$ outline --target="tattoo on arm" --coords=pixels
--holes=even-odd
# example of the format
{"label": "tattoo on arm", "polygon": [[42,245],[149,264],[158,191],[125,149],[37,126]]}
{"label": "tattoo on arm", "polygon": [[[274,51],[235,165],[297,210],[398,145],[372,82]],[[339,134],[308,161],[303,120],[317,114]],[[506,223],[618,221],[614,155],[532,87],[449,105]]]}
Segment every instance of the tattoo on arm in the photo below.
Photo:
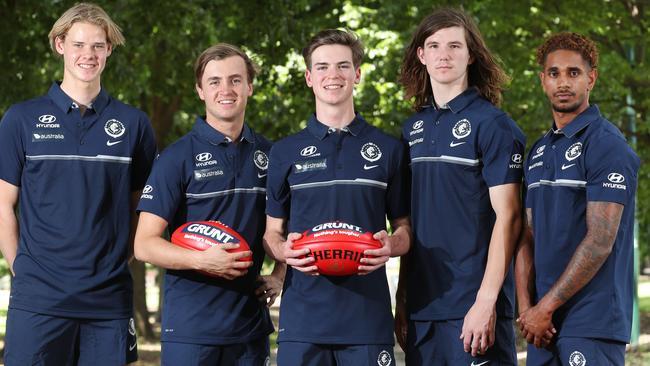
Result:
{"label": "tattoo on arm", "polygon": [[613,247],[617,233],[624,206],[616,203],[604,202],[588,202],[586,215],[587,225],[587,232],[585,237],[576,249],[564,272],[549,292],[554,302],[559,302],[558,306],[565,303],[591,280],[601,267],[608,257]]}

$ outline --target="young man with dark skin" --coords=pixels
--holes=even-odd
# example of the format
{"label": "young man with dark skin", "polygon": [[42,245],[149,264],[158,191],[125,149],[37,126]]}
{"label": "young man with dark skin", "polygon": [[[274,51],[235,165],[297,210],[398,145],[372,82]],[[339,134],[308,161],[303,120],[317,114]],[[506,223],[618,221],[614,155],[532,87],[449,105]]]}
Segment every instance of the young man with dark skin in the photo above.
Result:
{"label": "young man with dark skin", "polygon": [[633,291],[633,243],[635,195],[640,161],[619,130],[602,116],[597,106],[588,101],[597,79],[598,51],[592,40],[575,33],[559,33],[548,38],[537,50],[537,60],[542,68],[540,75],[541,85],[552,107],[553,123],[551,129],[533,145],[525,163],[526,205],[526,224],[516,255],[516,277],[519,312],[518,322],[523,335],[529,343],[527,365],[624,365],[625,344],[630,340]]}

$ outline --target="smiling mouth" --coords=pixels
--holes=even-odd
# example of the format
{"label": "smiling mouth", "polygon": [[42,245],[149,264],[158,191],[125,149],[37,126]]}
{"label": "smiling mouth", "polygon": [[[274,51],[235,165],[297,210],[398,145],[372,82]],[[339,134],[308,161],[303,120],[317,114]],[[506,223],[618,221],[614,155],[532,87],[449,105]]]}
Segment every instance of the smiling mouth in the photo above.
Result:
{"label": "smiling mouth", "polygon": [[218,101],[219,104],[223,104],[228,105],[236,103],[234,99],[226,99],[228,100],[224,100]]}
{"label": "smiling mouth", "polygon": [[96,67],[96,65],[92,64],[78,64],[79,67],[83,69],[92,69]]}
{"label": "smiling mouth", "polygon": [[337,84],[335,85],[328,85],[324,86],[324,89],[329,90],[339,89],[343,87],[342,85]]}

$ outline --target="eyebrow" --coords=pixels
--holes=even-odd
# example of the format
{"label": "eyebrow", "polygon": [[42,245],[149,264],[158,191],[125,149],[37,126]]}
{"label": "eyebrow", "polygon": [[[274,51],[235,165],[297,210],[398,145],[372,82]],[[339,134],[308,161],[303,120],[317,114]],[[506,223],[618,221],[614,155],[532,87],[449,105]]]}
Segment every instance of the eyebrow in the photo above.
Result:
{"label": "eyebrow", "polygon": [[[326,62],[318,62],[313,65],[315,66],[327,66],[331,64],[327,62]],[[335,63],[336,65],[353,64],[351,63],[353,62],[345,60],[347,61],[342,61]]]}
{"label": "eyebrow", "polygon": [[207,81],[220,80],[225,78],[226,79],[242,78],[244,77],[240,74],[232,74],[225,77],[217,76],[208,77]]}

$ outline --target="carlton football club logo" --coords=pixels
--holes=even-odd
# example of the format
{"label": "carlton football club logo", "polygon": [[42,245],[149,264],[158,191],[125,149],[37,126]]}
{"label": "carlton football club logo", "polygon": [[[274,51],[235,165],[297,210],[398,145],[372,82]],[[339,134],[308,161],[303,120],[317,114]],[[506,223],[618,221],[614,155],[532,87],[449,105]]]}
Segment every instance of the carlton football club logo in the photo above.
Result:
{"label": "carlton football club logo", "polygon": [[372,162],[374,162],[380,159],[382,155],[381,151],[377,145],[371,142],[370,142],[363,145],[360,152],[361,152],[362,157],[366,160]]}
{"label": "carlton football club logo", "polygon": [[580,352],[578,351],[574,351],[569,357],[569,365],[572,366],[585,366],[587,363],[585,356]]}
{"label": "carlton football club logo", "polygon": [[390,366],[392,363],[392,358],[390,354],[390,353],[385,350],[382,350],[379,355],[377,360],[377,364],[380,366]]}
{"label": "carlton football club logo", "polygon": [[452,130],[452,132],[453,136],[457,139],[461,139],[467,137],[471,132],[471,126],[470,122],[466,119],[462,119],[455,124]]}
{"label": "carlton football club logo", "polygon": [[136,330],[134,320],[133,318],[130,318],[129,323],[129,327],[128,332],[133,336],[137,335],[136,334]]}
{"label": "carlton football club logo", "polygon": [[566,160],[571,161],[577,158],[581,155],[582,149],[582,143],[578,142],[573,144],[566,150],[565,155]]}
{"label": "carlton football club logo", "polygon": [[254,163],[256,167],[262,170],[267,170],[269,161],[267,156],[263,151],[257,150],[254,154]]}
{"label": "carlton football club logo", "polygon": [[106,122],[106,123],[104,127],[105,131],[110,137],[114,138],[118,138],[125,134],[125,128],[123,124],[119,121],[115,119],[111,119]]}

